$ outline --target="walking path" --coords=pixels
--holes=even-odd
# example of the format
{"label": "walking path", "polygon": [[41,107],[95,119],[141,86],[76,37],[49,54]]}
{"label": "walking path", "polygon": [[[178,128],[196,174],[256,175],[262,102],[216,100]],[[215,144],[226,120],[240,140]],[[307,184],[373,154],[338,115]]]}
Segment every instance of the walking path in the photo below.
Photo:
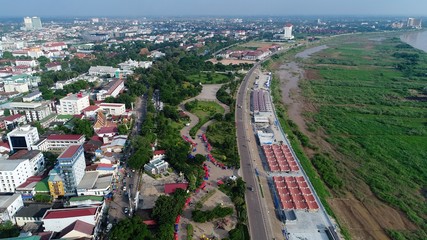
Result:
{"label": "walking path", "polygon": [[[179,239],[187,240],[187,234],[186,227],[189,223],[193,225],[194,233],[193,238],[202,236],[203,235],[215,235],[221,239],[227,237],[228,231],[235,227],[231,223],[225,230],[217,228],[213,223],[194,223],[191,219],[191,212],[194,210],[195,204],[207,192],[217,189],[217,180],[237,174],[237,170],[226,169],[222,169],[212,163],[213,162],[206,161],[205,163],[209,169],[210,179],[204,182],[207,183],[205,191],[201,191],[191,196],[191,204],[183,212],[179,225],[179,231],[178,233]],[[190,112],[186,111],[185,106],[186,103],[196,100],[203,101],[214,101],[224,108],[224,114],[231,112],[229,106],[222,103],[216,98],[216,93],[223,84],[213,84],[209,85],[203,85],[203,90],[198,96],[188,99],[179,104],[179,108],[189,116],[191,123],[180,130],[180,134],[188,137],[197,144],[196,151],[191,154],[200,154],[205,156],[209,153],[203,141],[200,137],[192,138],[189,133],[192,128],[198,124],[199,118]],[[219,203],[223,203],[227,206],[233,206],[232,200],[218,189],[217,192],[205,203],[211,207]],[[196,136],[200,136],[206,133],[208,126],[212,124],[216,120],[210,120],[203,125],[198,130]],[[231,222],[235,224],[237,221],[237,217],[231,217]]]}

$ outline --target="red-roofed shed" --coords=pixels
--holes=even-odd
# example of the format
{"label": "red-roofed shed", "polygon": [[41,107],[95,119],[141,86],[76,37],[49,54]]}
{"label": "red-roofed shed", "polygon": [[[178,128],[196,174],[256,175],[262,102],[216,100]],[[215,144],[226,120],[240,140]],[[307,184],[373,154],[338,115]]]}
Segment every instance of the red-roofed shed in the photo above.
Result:
{"label": "red-roofed shed", "polygon": [[180,189],[186,190],[188,186],[188,183],[169,183],[164,185],[165,191],[166,194],[170,194],[175,192],[175,190],[179,188]]}

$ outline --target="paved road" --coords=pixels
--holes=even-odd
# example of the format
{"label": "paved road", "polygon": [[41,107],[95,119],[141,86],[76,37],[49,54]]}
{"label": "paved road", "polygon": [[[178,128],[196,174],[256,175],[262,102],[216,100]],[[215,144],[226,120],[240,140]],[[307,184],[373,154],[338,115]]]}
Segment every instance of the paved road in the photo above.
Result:
{"label": "paved road", "polygon": [[272,239],[271,234],[273,234],[266,229],[270,229],[267,225],[266,220],[269,216],[265,212],[264,208],[261,201],[260,194],[259,185],[256,179],[255,172],[251,155],[251,150],[247,145],[248,137],[248,133],[247,129],[251,128],[249,116],[248,117],[249,108],[247,94],[249,87],[249,80],[252,76],[253,71],[258,68],[259,64],[255,64],[255,66],[249,70],[242,83],[238,92],[236,113],[235,117],[236,121],[237,135],[238,148],[241,161],[241,170],[243,178],[247,185],[253,187],[255,191],[248,191],[245,197],[248,211],[249,229],[251,239],[262,240]]}

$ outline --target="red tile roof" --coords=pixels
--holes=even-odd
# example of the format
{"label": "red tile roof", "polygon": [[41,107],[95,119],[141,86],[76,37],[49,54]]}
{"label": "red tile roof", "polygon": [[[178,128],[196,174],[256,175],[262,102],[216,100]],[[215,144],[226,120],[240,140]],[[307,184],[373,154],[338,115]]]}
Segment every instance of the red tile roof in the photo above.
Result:
{"label": "red tile roof", "polygon": [[177,188],[186,190],[188,186],[188,183],[169,183],[164,185],[166,195],[167,194],[174,193]]}
{"label": "red tile roof", "polygon": [[83,221],[77,220],[71,224],[63,229],[59,237],[60,238],[64,237],[66,235],[72,231],[77,231],[81,233],[83,233],[87,235],[92,235],[95,226],[91,224],[90,224]]}
{"label": "red tile roof", "polygon": [[118,128],[114,126],[112,127],[101,127],[97,132],[97,134],[103,134],[112,133],[116,133],[118,132]]}
{"label": "red tile roof", "polygon": [[74,155],[79,149],[82,145],[72,145],[70,146],[63,152],[62,153],[58,158],[72,158]]}
{"label": "red tile roof", "polygon": [[10,149],[9,141],[8,143],[7,141],[3,142],[2,142],[0,140],[0,147],[2,147]]}
{"label": "red tile roof", "polygon": [[154,150],[154,155],[164,155],[166,152],[166,150],[156,150],[155,152]]}
{"label": "red tile roof", "polygon": [[76,141],[83,137],[83,135],[73,134],[52,134],[47,137],[48,140],[74,140]]}
{"label": "red tile roof", "polygon": [[101,102],[100,107],[120,107],[126,104],[118,103],[102,103]]}
{"label": "red tile roof", "polygon": [[23,183],[16,188],[23,188],[34,182],[38,182],[42,180],[43,178],[43,176],[34,176],[27,178],[27,180]]}
{"label": "red tile roof", "polygon": [[8,116],[4,118],[4,121],[13,121],[22,117],[24,115],[19,114],[15,114],[15,115]]}
{"label": "red tile roof", "polygon": [[82,110],[83,112],[90,111],[94,111],[100,108],[98,107],[100,106],[92,105],[90,106],[89,106],[85,108]]}
{"label": "red tile roof", "polygon": [[95,215],[97,211],[97,207],[90,207],[88,208],[83,208],[63,209],[52,209],[47,211],[44,216],[43,219],[56,219],[69,218],[87,216]]}

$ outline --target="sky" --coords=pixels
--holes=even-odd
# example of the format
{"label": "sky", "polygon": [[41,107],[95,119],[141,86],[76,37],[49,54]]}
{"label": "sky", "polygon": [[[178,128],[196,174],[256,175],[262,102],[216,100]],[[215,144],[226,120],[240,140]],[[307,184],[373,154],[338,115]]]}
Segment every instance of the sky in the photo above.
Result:
{"label": "sky", "polygon": [[107,16],[135,17],[144,16],[201,16],[205,15],[214,16],[284,16],[307,15],[371,15],[375,16],[388,15],[411,16],[427,16],[427,0],[26,0],[22,1],[10,0],[0,0],[0,17],[16,17],[31,16],[52,17],[65,16],[63,17],[88,16],[98,17]]}

